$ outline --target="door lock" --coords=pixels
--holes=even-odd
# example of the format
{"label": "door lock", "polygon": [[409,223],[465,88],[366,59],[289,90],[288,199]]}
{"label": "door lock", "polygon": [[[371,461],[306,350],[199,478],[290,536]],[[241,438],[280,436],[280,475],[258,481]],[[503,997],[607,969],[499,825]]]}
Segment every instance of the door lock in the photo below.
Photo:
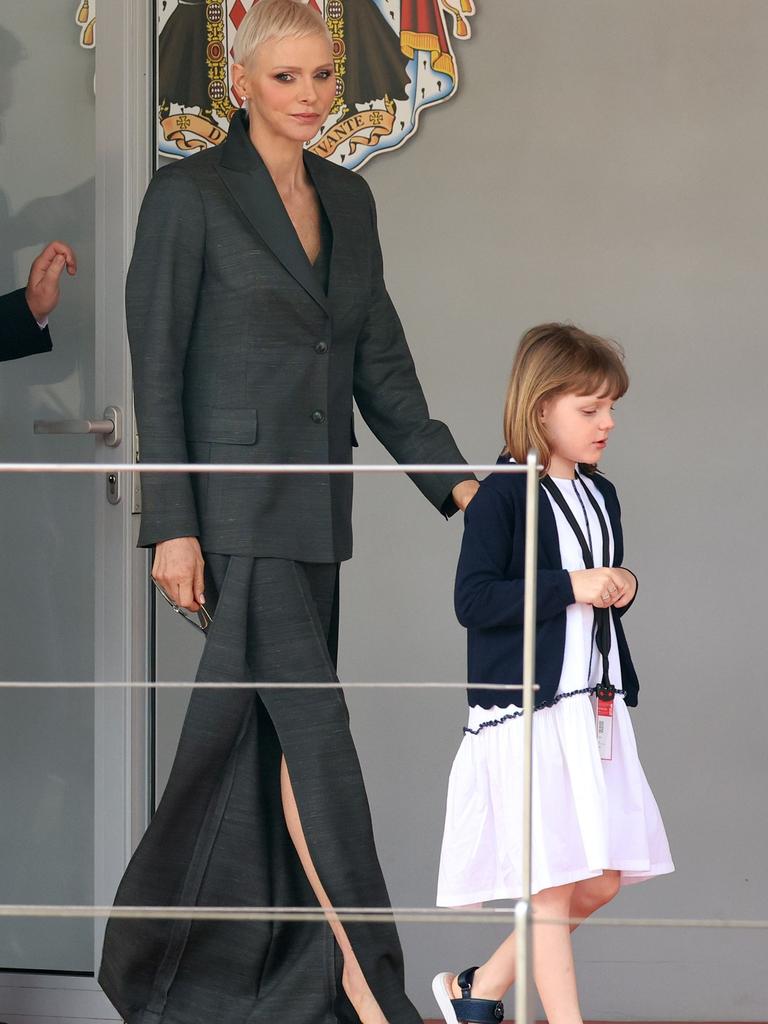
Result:
{"label": "door lock", "polygon": [[116,473],[108,473],[106,479],[107,495],[107,499],[110,504],[115,505],[119,504],[121,500],[120,474]]}

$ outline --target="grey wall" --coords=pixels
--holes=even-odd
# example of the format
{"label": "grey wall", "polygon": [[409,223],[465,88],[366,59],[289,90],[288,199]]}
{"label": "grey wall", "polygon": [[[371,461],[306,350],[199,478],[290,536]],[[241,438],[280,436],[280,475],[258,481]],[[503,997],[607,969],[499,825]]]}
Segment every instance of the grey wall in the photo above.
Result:
{"label": "grey wall", "polygon": [[[457,98],[423,117],[417,138],[398,153],[375,160],[364,172],[377,197],[389,287],[405,322],[433,413],[449,422],[469,460],[492,461],[500,448],[500,409],[516,339],[527,326],[546,319],[566,319],[623,341],[633,381],[603,466],[621,490],[629,563],[641,578],[641,594],[626,623],[642,683],[641,704],[633,716],[643,763],[665,819],[678,873],[623,892],[608,913],[623,917],[768,918],[765,725],[768,709],[763,662],[765,448],[766,350],[766,132],[768,8],[762,0],[484,0],[475,19],[473,40],[457,47],[463,81]],[[343,571],[341,673],[345,680],[463,680],[464,637],[452,614],[452,580],[461,530],[459,517],[445,525],[407,480],[362,477],[356,485],[356,557]],[[584,1015],[591,1018],[766,1020],[765,933],[592,928],[575,938]],[[369,788],[381,856],[395,905],[433,904],[447,777],[466,711],[460,692],[438,693],[349,693],[353,724]],[[435,1017],[428,981],[437,969],[457,969],[486,956],[500,933],[478,926],[402,927],[410,990],[423,1014]],[[379,461],[384,454],[362,428],[359,461]],[[173,644],[165,646],[165,670],[173,677]]]}

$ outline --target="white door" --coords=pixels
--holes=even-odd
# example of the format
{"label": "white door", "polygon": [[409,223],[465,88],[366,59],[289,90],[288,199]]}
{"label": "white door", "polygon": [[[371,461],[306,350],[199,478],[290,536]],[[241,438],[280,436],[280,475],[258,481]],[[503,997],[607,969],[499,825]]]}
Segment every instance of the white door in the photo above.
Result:
{"label": "white door", "polygon": [[[138,206],[151,170],[151,4],[144,0],[3,0],[0,10],[0,295],[24,285],[31,260],[48,240],[58,238],[73,244],[80,264],[76,279],[63,281],[61,303],[51,317],[52,352],[0,364],[0,462],[132,463],[133,457],[130,375],[123,315],[123,287]],[[27,689],[0,688],[0,905],[108,905],[132,847],[146,822],[148,791],[146,764],[146,693],[122,689]],[[121,476],[117,490],[106,476],[2,473],[0,477],[0,679],[5,681],[112,682],[147,678],[146,554],[135,550],[132,477]],[[104,917],[37,917],[0,915],[0,1022],[15,1023],[117,1019],[95,981]],[[122,413],[122,440],[76,432],[78,421],[102,419],[108,406]]]}

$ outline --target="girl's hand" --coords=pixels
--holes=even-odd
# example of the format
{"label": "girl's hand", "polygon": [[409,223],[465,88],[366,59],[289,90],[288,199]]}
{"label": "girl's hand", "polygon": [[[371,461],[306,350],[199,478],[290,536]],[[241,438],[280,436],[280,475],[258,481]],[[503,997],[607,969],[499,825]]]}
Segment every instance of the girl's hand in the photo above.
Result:
{"label": "girl's hand", "polygon": [[589,604],[597,608],[623,607],[631,602],[636,589],[636,581],[633,575],[623,568],[600,567],[593,569],[577,570],[569,573],[576,603]]}
{"label": "girl's hand", "polygon": [[182,537],[161,542],[156,545],[152,574],[153,578],[173,602],[189,611],[196,612],[205,601],[203,590],[204,570],[204,563],[198,537]]}
{"label": "girl's hand", "polygon": [[633,601],[637,590],[637,577],[630,571],[622,567],[612,570],[621,574],[626,583],[626,587],[622,596],[613,603],[613,607],[620,608],[626,607]]}

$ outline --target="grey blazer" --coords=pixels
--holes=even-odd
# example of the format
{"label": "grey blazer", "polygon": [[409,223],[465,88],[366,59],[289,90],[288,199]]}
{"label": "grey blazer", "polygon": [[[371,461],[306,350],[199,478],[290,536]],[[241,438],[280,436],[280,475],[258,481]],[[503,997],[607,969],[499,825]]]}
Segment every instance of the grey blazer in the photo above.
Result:
{"label": "grey blazer", "polygon": [[[373,197],[364,179],[307,152],[304,159],[334,235],[327,296],[306,256],[267,169],[250,141],[245,114],[239,113],[223,145],[157,171],[142,205],[127,285],[127,322],[132,355],[141,462],[217,463],[350,463],[354,444],[353,399],[373,432],[398,462],[458,463],[464,461],[446,425],[431,419],[401,324],[385,288]],[[143,475],[140,546],[180,536],[199,536],[204,551],[316,562],[340,561],[352,555],[352,476]],[[414,480],[427,498],[447,515],[456,510],[449,492],[470,473],[415,475]]]}

